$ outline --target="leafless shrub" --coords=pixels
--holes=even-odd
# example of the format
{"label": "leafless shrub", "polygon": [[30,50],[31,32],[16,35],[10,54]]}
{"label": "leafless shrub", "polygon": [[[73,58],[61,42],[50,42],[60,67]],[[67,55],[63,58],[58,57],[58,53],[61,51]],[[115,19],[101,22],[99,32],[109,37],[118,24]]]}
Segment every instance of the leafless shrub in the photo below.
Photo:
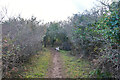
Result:
{"label": "leafless shrub", "polygon": [[16,18],[8,18],[10,19],[2,23],[2,30],[3,42],[2,40],[3,46],[3,76],[6,77],[4,76],[9,77],[13,77],[9,74],[12,73],[12,69],[15,68],[20,68],[22,66],[23,62],[27,61],[31,55],[37,54],[37,50],[38,51],[42,49],[42,43],[41,45],[42,38],[44,35],[45,27],[44,25],[40,25],[38,21],[37,22],[35,17],[31,17],[31,19],[27,20],[20,17]]}

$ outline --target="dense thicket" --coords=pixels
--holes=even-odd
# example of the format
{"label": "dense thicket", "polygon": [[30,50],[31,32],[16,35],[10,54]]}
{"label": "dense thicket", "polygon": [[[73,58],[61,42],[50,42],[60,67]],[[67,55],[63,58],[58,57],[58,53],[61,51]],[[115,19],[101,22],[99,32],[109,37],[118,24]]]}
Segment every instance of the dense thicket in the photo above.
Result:
{"label": "dense thicket", "polygon": [[37,52],[38,51],[42,49],[42,45],[41,42],[44,35],[45,30],[45,26],[44,25],[40,25],[38,21],[37,22],[35,17],[31,17],[31,19],[27,20],[24,19],[20,17],[16,18],[11,18],[8,20],[2,23],[2,37],[3,49],[2,53],[3,51],[3,58],[2,56],[3,62],[3,76],[10,77],[10,76],[13,77],[10,74],[22,66],[23,62],[29,59],[30,56],[36,54]]}
{"label": "dense thicket", "polygon": [[[65,27],[67,32],[70,39],[74,45],[75,46],[74,49],[75,49],[73,53],[72,51],[72,54],[80,54],[82,58],[83,57],[87,57],[88,58],[94,62],[95,66],[94,68],[96,68],[95,71],[91,72],[93,74],[90,76],[106,77],[111,76],[111,75],[115,77],[119,77],[120,63],[119,64],[120,58],[120,21],[120,2],[113,2],[112,4],[105,6],[107,5],[102,6],[102,9],[100,8],[89,11],[87,11],[82,14],[76,14],[71,18],[69,23],[65,23],[64,26]],[[69,27],[69,31],[68,29]]]}
{"label": "dense thicket", "polygon": [[80,14],[74,14],[68,21],[56,22],[47,23],[43,25],[42,23],[41,26],[37,20],[36,22],[36,18],[32,17],[31,19],[27,20],[20,17],[18,18],[11,18],[8,20],[2,23],[3,29],[2,28],[3,34],[2,33],[3,39],[3,57],[4,75],[8,75],[6,76],[10,77],[10,73],[12,73],[13,71],[17,71],[18,64],[16,64],[24,61],[24,59],[28,59],[29,56],[35,53],[37,53],[37,51],[42,49],[42,44],[46,47],[50,45],[53,47],[56,46],[60,46],[60,49],[69,50],[71,50],[70,54],[75,55],[80,55],[81,58],[84,58],[89,60],[94,63],[93,70],[90,74],[90,77],[120,77],[120,49],[120,1],[118,2],[112,2],[112,4],[108,4],[104,2],[100,1],[102,5],[102,6],[94,8],[93,9],[89,11],[85,11],[84,13]]}
{"label": "dense thicket", "polygon": [[[79,54],[80,56],[81,57],[86,58],[90,60],[95,64],[93,68],[95,69],[93,70],[95,71],[91,72],[91,77],[119,77],[120,63],[119,64],[120,58],[120,20],[120,2],[113,2],[112,4],[108,4],[100,1],[102,4],[102,6],[100,7],[93,8],[93,9],[89,11],[85,11],[84,13],[80,14],[73,14],[75,15],[68,20],[70,21],[65,22],[65,21],[60,24],[60,23],[58,24],[62,26],[62,29],[60,30],[64,31],[65,34],[68,38],[70,42],[71,44],[72,42],[72,49],[71,54],[74,55]],[[54,31],[56,32],[52,27],[49,29],[48,34],[50,31],[54,32]],[[53,33],[52,36],[57,34],[58,33]],[[62,44],[64,41],[63,39],[63,41]],[[56,31],[58,32],[60,31]],[[62,36],[61,38],[63,38]]]}
{"label": "dense thicket", "polygon": [[60,49],[67,50],[71,50],[71,45],[65,30],[63,26],[59,23],[55,22],[52,23],[51,22],[47,29],[46,33],[43,40],[44,44],[45,47],[51,45],[52,47],[57,46],[61,47],[60,48]]}

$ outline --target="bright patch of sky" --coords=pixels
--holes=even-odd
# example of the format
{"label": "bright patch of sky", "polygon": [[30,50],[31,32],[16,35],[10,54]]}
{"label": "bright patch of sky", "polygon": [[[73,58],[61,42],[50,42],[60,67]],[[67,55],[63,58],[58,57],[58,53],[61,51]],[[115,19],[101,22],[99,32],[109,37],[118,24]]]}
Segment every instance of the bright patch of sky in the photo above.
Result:
{"label": "bright patch of sky", "polygon": [[96,0],[0,0],[0,8],[6,7],[7,9],[7,15],[10,17],[14,16],[18,16],[20,13],[21,17],[27,18],[31,18],[29,17],[34,16],[38,18],[36,19],[42,20],[46,21],[44,22],[51,21],[56,21],[65,20],[70,16],[79,12],[81,13],[85,10],[87,9],[87,10],[91,9],[94,6],[93,1],[95,4]]}

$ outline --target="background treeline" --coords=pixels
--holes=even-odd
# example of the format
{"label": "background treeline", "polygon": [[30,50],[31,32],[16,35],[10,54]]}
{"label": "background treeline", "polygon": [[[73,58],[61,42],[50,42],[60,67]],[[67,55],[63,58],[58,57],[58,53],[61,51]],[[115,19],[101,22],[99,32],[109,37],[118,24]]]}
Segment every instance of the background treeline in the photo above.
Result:
{"label": "background treeline", "polygon": [[80,58],[84,58],[89,60],[94,64],[93,66],[93,70],[90,74],[90,77],[120,77],[120,48],[120,1],[118,2],[113,2],[110,4],[105,0],[101,1],[100,0],[101,6],[97,7],[94,8],[89,11],[84,11],[84,13],[75,14],[66,21],[54,22],[47,23],[45,24],[40,24],[39,20],[37,22],[35,17],[30,17],[32,18],[27,20],[20,17],[16,18],[11,18],[8,20],[3,22],[2,24],[3,48],[3,76],[11,77],[11,74],[17,70],[22,64],[25,60],[29,59],[30,55],[37,54],[37,51],[41,50],[43,46],[44,47],[49,47],[47,46],[55,47],[59,45],[60,49],[66,50],[70,50],[70,54],[80,56]]}

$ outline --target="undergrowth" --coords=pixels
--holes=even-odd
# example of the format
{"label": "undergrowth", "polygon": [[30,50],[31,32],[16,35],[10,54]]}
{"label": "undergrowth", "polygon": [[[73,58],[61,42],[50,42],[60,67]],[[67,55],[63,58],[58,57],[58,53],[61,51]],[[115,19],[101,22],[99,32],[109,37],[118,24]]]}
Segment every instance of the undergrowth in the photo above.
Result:
{"label": "undergrowth", "polygon": [[64,67],[66,71],[66,76],[70,78],[88,78],[89,76],[89,72],[91,71],[90,66],[90,65],[89,61],[82,59],[79,58],[78,60],[75,56],[70,56],[68,51],[66,51],[60,50],[62,59],[63,59],[65,66]]}
{"label": "undergrowth", "polygon": [[24,76],[22,77],[29,78],[44,78],[46,76],[47,70],[49,66],[48,67],[49,63],[49,62],[51,59],[50,51],[48,49],[44,49],[44,51],[38,52],[38,54],[34,56],[31,57],[29,61],[29,63],[25,64],[24,68],[25,70],[25,71],[22,75]]}

